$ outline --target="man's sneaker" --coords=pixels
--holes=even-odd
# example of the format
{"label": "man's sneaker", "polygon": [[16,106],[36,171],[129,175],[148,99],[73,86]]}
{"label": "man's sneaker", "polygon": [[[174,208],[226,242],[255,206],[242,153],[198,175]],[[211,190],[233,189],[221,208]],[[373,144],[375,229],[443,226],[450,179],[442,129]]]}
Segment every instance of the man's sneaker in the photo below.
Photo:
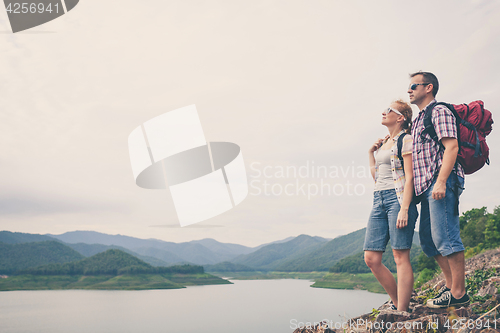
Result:
{"label": "man's sneaker", "polygon": [[444,292],[448,291],[452,291],[445,285],[444,286],[440,288],[437,295],[427,300],[428,305],[429,303],[430,302],[441,297],[442,296]]}
{"label": "man's sneaker", "polygon": [[427,303],[427,307],[434,308],[447,308],[451,306],[457,307],[466,306],[470,303],[470,299],[466,292],[463,297],[459,299],[454,298],[451,293],[451,291],[445,291],[440,297],[436,299],[430,300]]}

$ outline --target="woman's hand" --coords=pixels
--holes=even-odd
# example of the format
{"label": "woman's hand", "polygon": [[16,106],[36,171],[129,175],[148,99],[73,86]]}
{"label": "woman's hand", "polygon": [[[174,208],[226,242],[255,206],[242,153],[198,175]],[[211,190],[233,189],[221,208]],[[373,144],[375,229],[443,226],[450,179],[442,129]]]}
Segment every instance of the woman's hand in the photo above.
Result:
{"label": "woman's hand", "polygon": [[399,229],[401,229],[407,226],[408,224],[408,210],[409,209],[401,208],[398,214],[397,222],[396,227]]}
{"label": "woman's hand", "polygon": [[370,146],[369,152],[372,153],[378,150],[382,144],[384,140],[385,139],[378,138],[380,139],[377,139],[371,147]]}

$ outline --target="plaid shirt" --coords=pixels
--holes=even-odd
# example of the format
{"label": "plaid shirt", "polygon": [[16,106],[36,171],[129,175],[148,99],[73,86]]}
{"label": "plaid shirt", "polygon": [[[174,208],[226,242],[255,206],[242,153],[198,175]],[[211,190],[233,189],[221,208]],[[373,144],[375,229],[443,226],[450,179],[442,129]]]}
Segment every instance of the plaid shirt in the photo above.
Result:
{"label": "plaid shirt", "polygon": [[[400,135],[404,133],[404,129],[393,138],[393,144],[391,148],[391,166],[392,176],[394,183],[395,189],[399,203],[402,205],[404,189],[406,179],[402,164],[398,156],[397,142]],[[412,153],[412,136],[408,134],[404,136],[401,154],[403,156]],[[375,184],[378,177],[378,165],[376,162],[375,167]],[[389,138],[383,141],[384,145],[389,139]]]}
{"label": "plaid shirt", "polygon": [[[424,129],[424,118],[425,112],[431,103],[436,103],[435,99],[425,107],[418,115],[414,121],[412,126],[413,148],[413,156],[412,154],[415,195],[419,195],[429,188],[435,176],[437,176],[442,164],[444,149],[441,149],[440,145],[433,140],[427,132],[424,136],[423,140],[420,135]],[[433,108],[432,115],[432,122],[434,126],[437,137],[440,141],[444,137],[450,137],[457,138],[457,132],[454,114],[449,109],[442,105],[439,105]],[[458,169],[457,172],[458,176],[465,178],[462,166],[457,162]]]}

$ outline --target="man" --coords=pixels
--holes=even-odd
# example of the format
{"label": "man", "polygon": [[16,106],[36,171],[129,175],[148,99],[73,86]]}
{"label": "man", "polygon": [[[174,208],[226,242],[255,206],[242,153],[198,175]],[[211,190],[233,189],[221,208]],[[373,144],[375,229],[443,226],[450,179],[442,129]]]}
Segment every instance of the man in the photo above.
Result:
{"label": "man", "polygon": [[[412,126],[413,148],[412,160],[413,164],[415,194],[421,203],[421,213],[419,233],[421,245],[424,252],[428,257],[434,257],[444,274],[446,282],[435,298],[428,300],[427,306],[434,308],[458,307],[468,305],[470,300],[465,291],[465,271],[464,248],[460,236],[458,205],[458,199],[463,190],[464,180],[464,172],[462,167],[456,160],[459,148],[455,118],[452,112],[444,106],[440,105],[434,107],[439,86],[438,80],[434,74],[427,72],[417,72],[410,75],[410,85],[408,90],[410,102],[418,106],[420,111]],[[439,143],[433,140],[428,133],[424,133],[424,115],[428,108],[432,108],[432,121]]]}

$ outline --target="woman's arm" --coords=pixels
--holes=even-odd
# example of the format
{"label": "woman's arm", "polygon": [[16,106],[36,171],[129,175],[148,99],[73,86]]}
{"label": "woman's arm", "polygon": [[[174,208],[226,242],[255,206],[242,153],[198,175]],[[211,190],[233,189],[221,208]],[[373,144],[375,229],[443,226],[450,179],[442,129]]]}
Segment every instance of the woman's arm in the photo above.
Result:
{"label": "woman's arm", "polygon": [[408,222],[408,212],[410,204],[413,198],[414,188],[413,190],[414,184],[413,173],[412,154],[408,153],[403,156],[404,163],[405,179],[405,183],[404,187],[402,204],[398,215],[397,228],[402,228],[407,226]]}

